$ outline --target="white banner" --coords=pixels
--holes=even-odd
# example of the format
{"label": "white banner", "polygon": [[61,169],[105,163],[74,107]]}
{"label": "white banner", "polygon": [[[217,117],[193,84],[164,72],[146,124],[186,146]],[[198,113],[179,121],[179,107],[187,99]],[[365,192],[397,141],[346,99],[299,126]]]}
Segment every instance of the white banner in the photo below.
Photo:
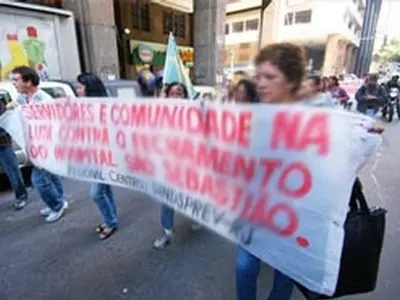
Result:
{"label": "white banner", "polygon": [[[0,126],[5,127],[27,151],[33,164],[62,176],[94,182],[100,182],[141,191],[173,208],[227,238],[242,245],[256,256],[312,290],[325,294],[332,294],[336,287],[344,233],[343,229],[352,185],[359,167],[365,160],[365,155],[372,155],[375,142],[366,147],[368,133],[364,127],[371,119],[349,113],[298,106],[204,104],[175,100],[130,100],[104,99],[78,99],[21,106],[15,111],[0,118]],[[17,134],[25,131],[25,141]]]}

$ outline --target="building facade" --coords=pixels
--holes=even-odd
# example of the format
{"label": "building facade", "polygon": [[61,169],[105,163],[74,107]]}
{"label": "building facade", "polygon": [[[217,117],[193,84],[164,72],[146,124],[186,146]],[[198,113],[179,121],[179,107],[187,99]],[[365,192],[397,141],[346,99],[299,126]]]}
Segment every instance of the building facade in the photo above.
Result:
{"label": "building facade", "polygon": [[195,83],[202,85],[216,85],[222,82],[224,62],[224,31],[226,4],[240,2],[239,0],[147,0],[25,0],[24,2],[61,7],[71,11],[75,14],[77,22],[77,33],[83,70],[95,72],[104,78],[117,77],[135,79],[139,71],[144,67],[151,66],[156,69],[160,69],[165,58],[165,50],[169,32],[173,32],[180,48],[180,54],[187,68]]}
{"label": "building facade", "polygon": [[252,61],[259,48],[259,39],[262,46],[275,42],[287,41],[303,45],[306,49],[309,63],[308,67],[310,71],[318,72],[325,75],[352,73],[354,69],[356,49],[359,47],[366,0],[345,0],[337,1],[315,0],[277,0],[269,1],[261,20],[261,0],[246,0],[228,4],[225,28],[225,73],[230,74],[239,71],[252,71]]}
{"label": "building facade", "polygon": [[193,15],[184,6],[178,5],[179,10],[166,6],[159,5],[159,1],[136,1],[114,0],[114,10],[117,34],[120,70],[122,78],[136,78],[137,74],[144,68],[152,65],[156,73],[163,69],[169,33],[172,31],[179,46],[181,57],[188,71],[191,73],[194,59],[193,48]]}
{"label": "building facade", "polygon": [[295,42],[304,46],[307,52],[309,64],[309,71],[319,72],[325,75],[336,75],[344,73],[352,73],[354,68],[355,58],[355,53],[360,44],[362,21],[365,9],[365,0],[344,0],[340,1],[308,0],[282,0],[278,1],[273,1],[272,5],[267,9],[265,18],[270,20],[264,24],[263,33],[263,42],[266,43],[273,41],[286,41]]}
{"label": "building facade", "polygon": [[54,7],[50,7],[39,5],[33,5],[32,1],[0,1],[0,80],[9,80],[13,69],[20,66],[28,66],[36,70],[40,76],[42,80],[52,79],[74,78],[81,70],[75,25],[75,17],[72,12]]}
{"label": "building facade", "polygon": [[253,70],[253,59],[257,53],[258,49],[260,22],[260,6],[258,5],[234,11],[229,11],[229,5],[228,5],[224,28],[225,38],[224,65],[224,70],[230,77],[237,72],[241,71],[250,72]]}

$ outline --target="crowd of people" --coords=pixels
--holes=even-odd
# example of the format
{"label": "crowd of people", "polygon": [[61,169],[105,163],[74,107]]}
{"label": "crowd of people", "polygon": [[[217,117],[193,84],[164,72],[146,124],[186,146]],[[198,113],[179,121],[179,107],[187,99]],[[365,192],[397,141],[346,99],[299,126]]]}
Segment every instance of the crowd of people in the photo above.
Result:
{"label": "crowd of people", "polygon": [[[346,103],[350,96],[339,86],[337,77],[323,78],[313,75],[307,76],[306,71],[307,60],[303,48],[290,43],[278,43],[267,46],[259,52],[254,61],[256,70],[254,78],[240,80],[230,92],[230,99],[236,103],[265,103],[322,106],[327,107],[335,107],[335,102]],[[55,175],[44,169],[34,166],[32,173],[32,185],[46,206],[40,212],[48,223],[56,222],[64,216],[69,205],[64,196],[62,181],[59,176]],[[236,258],[236,284],[237,300],[255,300],[257,293],[257,284],[261,263],[259,259],[240,246],[238,246]],[[116,232],[118,225],[118,219],[117,206],[111,186],[105,184],[93,183],[90,189],[90,195],[96,204],[101,214],[103,221],[100,225],[94,228],[101,240],[107,239]],[[17,101],[8,104],[0,103],[0,114],[7,109],[12,109],[21,104],[31,104],[52,99],[39,88],[39,77],[35,71],[27,67],[18,67],[13,72],[14,84],[20,95]],[[25,207],[28,201],[28,194],[22,180],[18,167],[16,158],[11,146],[11,139],[5,131],[0,128],[0,165],[9,177],[16,198],[15,209],[21,209]],[[78,87],[77,94],[81,97],[106,97],[107,93],[101,80],[96,75],[89,73],[84,73],[77,76]],[[161,209],[161,219],[162,235],[155,239],[153,246],[158,249],[164,248],[171,243],[173,237],[174,219],[174,210],[164,204]],[[268,300],[290,300],[293,291],[294,284],[291,279],[276,269],[273,284]],[[165,89],[165,98],[172,99],[188,99],[188,92],[185,86],[176,82],[168,85]],[[201,227],[197,224],[192,224],[195,231]],[[376,132],[383,131],[378,128]]]}
{"label": "crowd of people", "polygon": [[[296,95],[300,99],[306,99],[306,103],[316,106],[328,106],[332,107],[340,104],[344,109],[348,109],[350,98],[348,94],[340,85],[338,77],[334,76],[326,77],[322,77],[318,75],[311,75],[305,75],[304,79]],[[257,98],[257,92],[255,86],[256,82],[255,79],[245,75],[245,78],[240,80],[236,85],[232,83],[228,84],[228,102],[243,102],[244,95],[244,91],[247,90],[251,98]],[[250,84],[255,87],[251,89]]]}

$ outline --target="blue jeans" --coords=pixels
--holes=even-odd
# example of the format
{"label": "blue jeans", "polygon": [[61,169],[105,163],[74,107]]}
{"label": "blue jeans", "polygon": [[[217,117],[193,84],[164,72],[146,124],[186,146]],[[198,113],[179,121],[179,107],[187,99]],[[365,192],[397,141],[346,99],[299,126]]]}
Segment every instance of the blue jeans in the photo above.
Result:
{"label": "blue jeans", "polygon": [[366,109],[359,110],[360,113],[370,117],[374,118],[377,113],[378,113],[378,109],[364,108]]}
{"label": "blue jeans", "polygon": [[63,206],[64,202],[64,195],[62,183],[60,177],[51,173],[44,169],[40,169],[33,167],[31,178],[32,184],[45,204],[52,210],[57,212],[60,211]]}
{"label": "blue jeans", "polygon": [[[236,300],[256,300],[257,294],[257,280],[259,275],[261,263],[259,259],[251,254],[247,251],[239,246],[237,249],[236,262]],[[291,279],[275,269],[274,274],[274,280],[271,292],[267,300],[290,300],[293,291],[294,285]]]}
{"label": "blue jeans", "polygon": [[161,225],[162,225],[164,229],[171,230],[173,229],[174,225],[174,209],[173,209],[166,205],[162,205],[161,212]]}
{"label": "blue jeans", "polygon": [[374,118],[377,112],[377,110],[373,109],[366,109],[364,113],[366,115],[373,118],[373,116]]}
{"label": "blue jeans", "polygon": [[97,205],[100,212],[103,218],[104,223],[110,228],[113,228],[118,226],[117,208],[111,186],[105,184],[95,183],[91,185],[90,194],[91,197]]}
{"label": "blue jeans", "polygon": [[10,182],[12,188],[15,194],[15,199],[22,201],[27,199],[28,197],[27,191],[22,178],[20,170],[18,164],[17,158],[14,151],[11,147],[0,147],[0,167],[4,172],[7,176]]}

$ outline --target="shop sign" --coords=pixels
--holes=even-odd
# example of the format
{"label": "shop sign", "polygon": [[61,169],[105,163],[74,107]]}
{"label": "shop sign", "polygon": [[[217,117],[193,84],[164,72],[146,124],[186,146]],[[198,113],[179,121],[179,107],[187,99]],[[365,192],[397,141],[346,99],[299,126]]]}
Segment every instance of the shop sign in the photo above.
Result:
{"label": "shop sign", "polygon": [[151,63],[154,57],[154,52],[150,45],[145,44],[141,44],[138,48],[138,52],[139,58],[145,63]]}
{"label": "shop sign", "polygon": [[[165,62],[165,57],[167,49],[167,45],[165,44],[147,42],[135,40],[131,40],[130,42],[133,64],[136,65],[140,65],[147,64],[155,66],[163,66]],[[193,66],[194,52],[192,47],[178,46],[179,53],[182,60],[185,66],[189,67]]]}

